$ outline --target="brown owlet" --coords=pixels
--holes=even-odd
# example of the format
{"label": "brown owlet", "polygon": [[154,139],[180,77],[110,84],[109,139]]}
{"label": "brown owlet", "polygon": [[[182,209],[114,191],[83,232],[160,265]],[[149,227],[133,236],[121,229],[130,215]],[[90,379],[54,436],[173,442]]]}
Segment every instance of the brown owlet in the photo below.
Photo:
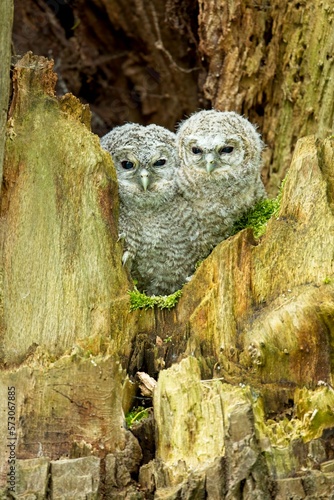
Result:
{"label": "brown owlet", "polygon": [[179,165],[175,144],[175,134],[162,127],[155,125],[144,126],[130,123],[116,128],[101,138],[101,146],[110,153],[115,164],[119,186],[120,206],[119,232],[125,241],[125,250],[122,261],[128,265],[132,275],[137,281],[139,290],[144,291],[149,295],[163,295],[172,293],[181,287],[192,273],[198,252],[197,248],[199,232],[199,225],[193,221],[192,207],[176,192],[175,175]]}
{"label": "brown owlet", "polygon": [[177,172],[177,183],[180,194],[191,204],[194,212],[193,216],[200,225],[200,254],[197,259],[206,257],[211,250],[221,241],[230,235],[234,224],[240,217],[260,200],[266,197],[265,189],[260,176],[261,168],[261,156],[263,144],[254,126],[246,119],[234,112],[222,112],[214,110],[203,110],[192,115],[180,125],[177,134],[177,145],[180,161],[180,167]]}

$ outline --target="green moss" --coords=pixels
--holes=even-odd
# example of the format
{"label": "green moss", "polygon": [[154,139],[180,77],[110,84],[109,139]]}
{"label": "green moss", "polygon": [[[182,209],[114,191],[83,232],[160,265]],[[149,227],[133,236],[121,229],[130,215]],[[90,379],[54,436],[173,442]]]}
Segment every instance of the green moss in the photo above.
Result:
{"label": "green moss", "polygon": [[276,198],[272,199],[266,199],[259,202],[255,205],[255,207],[241,217],[234,225],[233,234],[235,234],[241,230],[247,228],[252,228],[254,233],[254,237],[258,238],[264,234],[266,230],[267,223],[272,216],[277,216],[280,208],[283,186],[284,188],[285,179],[281,184],[279,192]]}
{"label": "green moss", "polygon": [[277,199],[267,199],[257,203],[255,207],[251,210],[242,216],[235,224],[233,233],[235,234],[241,230],[249,227],[253,229],[254,235],[257,239],[265,233],[268,220],[277,212],[279,208],[279,204],[277,203]]}
{"label": "green moss", "polygon": [[135,286],[133,291],[129,291],[130,299],[130,312],[139,309],[143,309],[145,310],[152,309],[156,306],[160,309],[170,309],[176,306],[176,305],[183,291],[179,290],[170,295],[166,296],[148,296],[144,293],[139,292],[139,291]]}
{"label": "green moss", "polygon": [[148,409],[141,406],[140,406],[133,408],[125,417],[126,423],[129,429],[130,429],[133,424],[142,420],[143,419],[148,417]]}
{"label": "green moss", "polygon": [[195,265],[195,270],[197,270],[199,268],[203,261],[203,259],[198,261],[197,261]]}

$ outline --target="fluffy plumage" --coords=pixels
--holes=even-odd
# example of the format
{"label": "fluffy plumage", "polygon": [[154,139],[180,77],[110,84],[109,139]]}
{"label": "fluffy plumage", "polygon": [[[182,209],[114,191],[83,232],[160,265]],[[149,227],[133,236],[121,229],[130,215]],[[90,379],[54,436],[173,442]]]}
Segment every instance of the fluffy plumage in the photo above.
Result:
{"label": "fluffy plumage", "polygon": [[213,247],[230,235],[234,222],[266,195],[260,174],[261,168],[261,155],[263,144],[255,128],[248,120],[233,112],[222,112],[214,110],[204,110],[192,115],[180,125],[177,134],[177,144],[180,160],[180,167],[177,174],[177,183],[179,191],[182,195],[191,205],[193,209],[194,217],[200,225],[200,254],[198,258],[205,258]]}
{"label": "fluffy plumage", "polygon": [[119,233],[125,240],[125,252],[122,260],[129,266],[132,275],[138,282],[138,288],[150,295],[158,295],[169,294],[180,288],[193,271],[196,256],[198,252],[196,248],[199,232],[198,223],[194,224],[191,206],[176,192],[175,175],[179,165],[175,144],[175,134],[157,125],[142,126],[138,124],[129,124],[115,128],[101,139],[101,144],[112,156],[116,169],[119,184],[120,206]]}

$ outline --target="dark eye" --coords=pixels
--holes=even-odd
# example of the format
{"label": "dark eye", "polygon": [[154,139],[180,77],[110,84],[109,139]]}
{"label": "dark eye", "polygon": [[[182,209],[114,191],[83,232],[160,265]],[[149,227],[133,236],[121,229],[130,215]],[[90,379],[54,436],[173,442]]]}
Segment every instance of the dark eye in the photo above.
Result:
{"label": "dark eye", "polygon": [[129,170],[133,169],[134,165],[133,162],[126,160],[125,160],[121,162],[121,164],[123,168],[123,169],[128,170]]}
{"label": "dark eye", "polygon": [[223,154],[226,153],[224,154],[228,153],[226,154],[233,153],[231,152],[235,149],[234,148],[230,146],[227,146],[219,149],[219,154]]}
{"label": "dark eye", "polygon": [[202,154],[203,152],[204,151],[200,148],[196,147],[192,147],[192,153],[197,155],[198,154]]}
{"label": "dark eye", "polygon": [[158,167],[162,166],[166,164],[166,159],[160,159],[156,161],[153,165],[154,166]]}

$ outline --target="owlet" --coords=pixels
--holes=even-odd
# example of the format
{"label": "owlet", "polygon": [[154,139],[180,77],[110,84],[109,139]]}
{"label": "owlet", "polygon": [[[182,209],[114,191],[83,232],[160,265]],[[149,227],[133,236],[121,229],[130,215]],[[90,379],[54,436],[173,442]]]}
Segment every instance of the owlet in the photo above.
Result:
{"label": "owlet", "polygon": [[131,123],[115,128],[101,139],[101,144],[111,155],[115,165],[119,184],[120,207],[119,232],[125,241],[125,250],[122,262],[127,264],[133,277],[137,280],[139,290],[144,291],[149,295],[163,295],[172,293],[183,285],[188,276],[192,274],[197,253],[199,226],[193,220],[192,208],[177,192],[175,178],[179,163],[175,146],[175,134],[162,127],[155,125],[144,126]]}
{"label": "owlet", "polygon": [[261,168],[261,155],[263,144],[254,126],[246,119],[234,112],[222,112],[214,110],[203,110],[192,115],[180,125],[177,134],[177,146],[180,159],[180,167],[177,172],[177,183],[179,192],[191,205],[194,213],[193,217],[200,226],[200,234],[199,238],[200,252],[198,259],[205,258],[218,243],[230,235],[234,224],[240,217],[260,200],[266,197],[265,189],[260,176]]}

